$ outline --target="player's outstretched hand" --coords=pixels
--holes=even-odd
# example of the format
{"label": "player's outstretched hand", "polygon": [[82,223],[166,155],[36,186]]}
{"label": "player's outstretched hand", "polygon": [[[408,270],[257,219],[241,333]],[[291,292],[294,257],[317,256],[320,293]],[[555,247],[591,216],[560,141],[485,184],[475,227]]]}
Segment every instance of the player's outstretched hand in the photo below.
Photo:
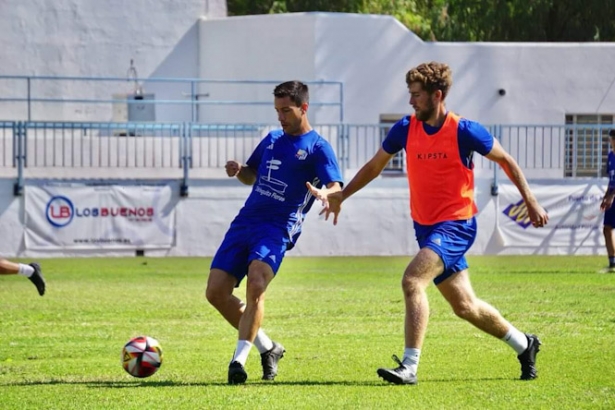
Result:
{"label": "player's outstretched hand", "polygon": [[306,182],[306,186],[310,192],[317,200],[321,201],[323,208],[319,214],[325,214],[325,220],[328,220],[329,216],[333,213],[333,224],[337,226],[338,216],[341,210],[341,204],[343,200],[343,195],[341,191],[332,192],[326,188],[315,188],[310,182]]}
{"label": "player's outstretched hand", "polygon": [[605,195],[602,201],[601,202],[600,208],[603,212],[609,209],[610,209],[613,204],[613,196],[611,195]]}
{"label": "player's outstretched hand", "polygon": [[542,206],[537,203],[529,203],[531,204],[526,204],[527,206],[529,216],[533,226],[537,228],[545,226],[548,222],[549,217],[546,211]]}

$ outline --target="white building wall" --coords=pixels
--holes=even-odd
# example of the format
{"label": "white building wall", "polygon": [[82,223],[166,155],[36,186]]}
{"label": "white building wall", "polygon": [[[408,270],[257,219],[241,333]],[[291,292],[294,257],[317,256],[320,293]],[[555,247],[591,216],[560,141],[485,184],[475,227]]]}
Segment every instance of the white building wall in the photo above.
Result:
{"label": "white building wall", "polygon": [[[381,113],[409,113],[405,76],[407,70],[420,63],[434,60],[448,63],[453,69],[454,85],[448,99],[448,108],[486,124],[564,124],[565,114],[615,114],[615,72],[611,69],[615,64],[615,43],[452,43],[424,42],[390,16],[354,15],[335,13],[297,13],[295,14],[254,16],[249,18],[233,17],[217,21],[201,20],[201,77],[232,78],[265,78],[339,81],[344,84],[345,123],[377,123]],[[228,41],[216,48],[206,45],[222,33]],[[323,110],[312,114],[318,123],[328,121]],[[505,97],[498,94],[500,88],[507,90]],[[216,67],[205,67],[204,60]],[[248,45],[255,47],[253,52],[248,52]],[[267,122],[268,118],[262,117],[259,122]]]}
{"label": "white building wall", "polygon": [[[198,77],[199,18],[226,17],[226,0],[184,0],[180,2],[172,0],[55,0],[3,0],[0,5],[0,75],[74,76],[115,77],[125,78],[132,58],[140,77]],[[102,99],[110,100],[113,93],[133,92],[133,84],[129,82],[67,82],[47,81],[32,83],[33,96],[41,98]],[[49,105],[34,104],[32,120],[111,120],[111,104],[81,104]],[[154,92],[158,99],[168,98],[181,99],[183,92],[190,92],[189,87],[180,88],[169,84],[146,85],[145,92]],[[26,96],[26,81],[0,80],[0,96],[22,98]],[[24,103],[16,104],[0,103],[0,119],[20,120],[28,118]],[[156,111],[158,120],[189,120],[189,110],[175,106],[166,106]]]}
{"label": "white building wall", "polygon": [[[265,16],[243,16],[224,19],[202,20],[200,26],[199,78],[208,79],[244,80],[258,82],[251,84],[221,84],[203,83],[200,88],[200,92],[205,95],[203,101],[242,101],[263,102],[263,104],[235,105],[202,105],[199,110],[199,120],[203,122],[224,123],[268,123],[277,121],[273,105],[272,91],[277,82],[296,79],[307,81],[317,78],[314,63],[315,48],[313,31],[316,15],[304,15],[302,19],[289,18],[285,15],[276,14]],[[321,122],[314,112],[310,111],[312,123]]]}
{"label": "white building wall", "polygon": [[[170,0],[107,1],[85,0],[4,0],[0,6],[1,75],[126,77],[132,58],[140,78],[201,78],[213,80],[269,81],[263,85],[202,84],[198,89],[202,101],[260,101],[260,104],[216,105],[203,104],[198,111],[198,120],[204,122],[270,122],[276,118],[269,104],[274,82],[292,79],[341,82],[344,90],[344,121],[348,123],[377,123],[381,114],[401,114],[409,112],[405,87],[405,72],[423,61],[438,60],[449,63],[454,71],[454,85],[447,102],[450,109],[487,124],[563,124],[565,114],[615,114],[615,43],[456,43],[424,42],[390,16],[319,13],[226,17],[226,2],[221,0],[187,0],[180,3]],[[79,82],[35,81],[32,86],[33,97],[111,99],[112,94],[132,92],[135,84],[128,82]],[[111,104],[78,103],[59,105],[33,103],[32,120],[83,120],[106,121],[112,119]],[[154,93],[157,100],[190,100],[190,84],[145,82],[145,92]],[[156,107],[156,121],[188,121],[193,119],[188,105],[158,103]],[[6,98],[26,96],[26,82],[0,79],[0,95]],[[339,122],[338,108],[313,106],[310,113],[313,123]],[[312,101],[335,102],[340,99],[336,86],[312,86]],[[0,103],[3,119],[26,119],[25,103]],[[507,90],[505,97],[498,94],[500,88]]]}

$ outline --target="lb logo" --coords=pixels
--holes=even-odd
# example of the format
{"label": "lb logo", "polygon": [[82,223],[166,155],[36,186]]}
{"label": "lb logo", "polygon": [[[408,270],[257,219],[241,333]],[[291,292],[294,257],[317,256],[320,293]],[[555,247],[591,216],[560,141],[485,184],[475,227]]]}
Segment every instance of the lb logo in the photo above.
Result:
{"label": "lb logo", "polygon": [[64,196],[54,196],[49,201],[46,207],[46,218],[51,225],[58,228],[66,226],[72,221],[75,214],[75,209],[71,200]]}

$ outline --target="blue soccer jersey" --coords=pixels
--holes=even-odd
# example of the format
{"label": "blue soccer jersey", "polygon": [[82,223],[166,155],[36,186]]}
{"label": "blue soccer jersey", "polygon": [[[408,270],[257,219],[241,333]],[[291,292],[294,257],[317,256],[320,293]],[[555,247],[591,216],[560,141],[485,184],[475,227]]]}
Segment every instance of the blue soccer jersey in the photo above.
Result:
{"label": "blue soccer jersey", "polygon": [[258,145],[247,161],[248,166],[257,171],[256,181],[250,194],[236,219],[249,221],[254,223],[265,222],[269,224],[286,227],[293,244],[301,231],[302,224],[315,199],[308,191],[306,185],[308,181],[317,187],[324,186],[332,182],[342,183],[342,175],[332,147],[329,143],[313,130],[300,136],[289,136],[281,130],[276,130],[269,133]]}
{"label": "blue soccer jersey", "polygon": [[[615,154],[613,151],[609,151],[607,159],[607,172],[609,180],[608,186],[607,190],[615,190]],[[615,227],[615,205],[613,205],[605,211],[603,219],[603,224],[608,226]]]}
{"label": "blue soccer jersey", "polygon": [[609,151],[607,159],[607,172],[609,180],[608,187],[608,189],[615,189],[615,154],[613,151]]}

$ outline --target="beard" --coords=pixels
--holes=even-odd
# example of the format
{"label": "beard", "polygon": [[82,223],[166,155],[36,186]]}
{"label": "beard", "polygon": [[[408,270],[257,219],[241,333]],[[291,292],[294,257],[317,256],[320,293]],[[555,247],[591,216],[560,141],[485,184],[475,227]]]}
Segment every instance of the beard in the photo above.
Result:
{"label": "beard", "polygon": [[436,110],[434,103],[430,101],[428,106],[425,109],[421,110],[415,110],[415,114],[417,119],[420,121],[424,122],[430,119],[434,114]]}

